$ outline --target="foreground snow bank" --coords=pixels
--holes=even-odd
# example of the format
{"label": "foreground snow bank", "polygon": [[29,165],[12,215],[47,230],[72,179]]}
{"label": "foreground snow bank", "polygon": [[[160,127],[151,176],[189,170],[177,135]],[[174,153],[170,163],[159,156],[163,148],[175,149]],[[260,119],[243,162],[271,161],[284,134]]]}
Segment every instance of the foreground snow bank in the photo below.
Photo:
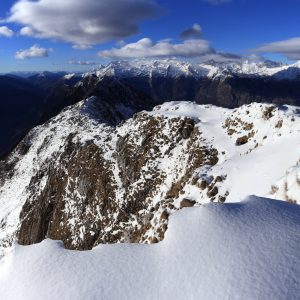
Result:
{"label": "foreground snow bank", "polygon": [[300,292],[299,274],[300,270],[300,206],[252,196],[242,203],[230,204],[208,204],[197,208],[185,209],[172,216],[165,240],[155,245],[120,244],[99,246],[91,251],[81,252],[65,250],[59,242],[47,240],[39,244],[24,247],[17,246],[5,257],[0,262],[0,299],[205,299],[296,299]]}

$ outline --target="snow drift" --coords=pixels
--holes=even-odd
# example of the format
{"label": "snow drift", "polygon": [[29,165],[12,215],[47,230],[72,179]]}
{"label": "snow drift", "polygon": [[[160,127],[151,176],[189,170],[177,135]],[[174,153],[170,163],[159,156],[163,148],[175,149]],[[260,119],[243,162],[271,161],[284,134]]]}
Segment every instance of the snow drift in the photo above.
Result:
{"label": "snow drift", "polygon": [[1,299],[203,299],[296,299],[300,293],[299,273],[300,267],[300,207],[289,203],[252,196],[240,203],[225,204],[211,203],[195,208],[185,209],[172,215],[166,237],[161,243],[152,245],[130,244],[100,245],[90,251],[81,252],[65,250],[60,242],[48,240],[32,246],[15,246],[7,256],[0,260],[0,291]]}

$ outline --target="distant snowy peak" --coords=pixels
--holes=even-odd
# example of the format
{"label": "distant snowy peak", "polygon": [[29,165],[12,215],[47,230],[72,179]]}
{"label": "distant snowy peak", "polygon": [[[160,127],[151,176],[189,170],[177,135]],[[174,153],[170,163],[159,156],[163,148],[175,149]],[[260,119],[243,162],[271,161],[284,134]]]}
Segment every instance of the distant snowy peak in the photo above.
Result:
{"label": "distant snowy peak", "polygon": [[237,63],[225,64],[218,67],[218,72],[226,76],[226,72],[228,76],[232,75],[244,75],[265,76],[271,76],[275,74],[285,68],[287,66],[280,66],[275,64],[271,64],[263,62],[252,62],[247,60],[241,63]]}
{"label": "distant snowy peak", "polygon": [[76,76],[76,74],[74,73],[68,73],[70,74],[66,74],[64,77],[64,79],[69,80]]}
{"label": "distant snowy peak", "polygon": [[121,77],[151,77],[154,75],[159,75],[165,77],[170,77],[174,78],[184,76],[202,77],[208,75],[210,69],[204,66],[191,64],[186,62],[181,61],[172,59],[168,59],[164,60],[146,60],[120,61],[112,62],[106,66],[98,70],[97,76],[106,75]]}
{"label": "distant snowy peak", "polygon": [[95,74],[99,77],[108,76],[114,76],[119,78],[136,77],[149,77],[158,76],[174,78],[183,77],[193,77],[197,79],[205,77],[210,78],[223,78],[235,76],[260,76],[258,77],[272,76],[276,79],[298,79],[300,74],[300,62],[294,63],[296,64],[286,65],[270,61],[255,62],[250,60],[245,60],[238,62],[223,62],[209,61],[202,63],[192,63],[175,59],[147,60],[140,60],[122,61],[114,61],[105,66],[102,66],[95,71],[84,74],[84,77],[91,74]]}
{"label": "distant snowy peak", "polygon": [[290,65],[284,66],[277,72],[273,76],[277,79],[287,79],[291,80],[300,79],[300,61],[298,61],[295,63]]}

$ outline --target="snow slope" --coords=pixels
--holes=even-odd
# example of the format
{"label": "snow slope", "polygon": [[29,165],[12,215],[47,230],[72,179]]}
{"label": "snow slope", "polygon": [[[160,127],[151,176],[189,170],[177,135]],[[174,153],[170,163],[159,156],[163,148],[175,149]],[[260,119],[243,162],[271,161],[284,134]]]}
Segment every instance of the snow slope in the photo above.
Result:
{"label": "snow slope", "polygon": [[65,250],[59,242],[47,240],[39,244],[24,247],[16,245],[7,256],[0,260],[0,294],[2,300],[51,299],[188,299],[215,300],[226,299],[237,300],[270,299],[274,300],[291,299],[298,299],[300,292],[299,276],[300,272],[300,206],[252,196],[245,201],[233,204],[206,204],[196,208],[185,209],[172,216],[165,240],[158,244],[149,245],[127,244],[101,245],[90,251],[81,252]]}
{"label": "snow slope", "polygon": [[[300,156],[300,117],[298,107],[282,106],[275,109],[269,119],[264,118],[263,114],[271,105],[253,103],[234,110],[230,110],[209,105],[201,106],[187,102],[169,102],[153,110],[155,114],[159,114],[173,118],[184,115],[197,120],[197,125],[207,143],[212,145],[219,151],[219,161],[216,166],[199,168],[197,176],[201,179],[214,178],[221,175],[226,179],[218,185],[220,194],[230,193],[225,202],[234,202],[243,200],[247,195],[254,194],[260,196],[270,195],[272,183],[273,185],[285,174],[287,169],[296,165]],[[179,199],[190,198],[200,203],[208,202],[210,200],[205,193],[191,185],[186,185],[184,189],[185,193]],[[254,134],[245,145],[236,146],[237,138],[247,135],[253,130]],[[231,126],[224,128],[225,121],[230,119]],[[245,130],[245,126],[250,124],[251,129]],[[233,129],[233,133],[228,136],[228,130]],[[300,201],[300,193],[296,198]]]}
{"label": "snow slope", "polygon": [[285,175],[272,186],[272,192],[270,196],[276,199],[281,199],[286,200],[293,203],[300,203],[300,167],[298,162],[297,166],[292,167],[287,170]]}

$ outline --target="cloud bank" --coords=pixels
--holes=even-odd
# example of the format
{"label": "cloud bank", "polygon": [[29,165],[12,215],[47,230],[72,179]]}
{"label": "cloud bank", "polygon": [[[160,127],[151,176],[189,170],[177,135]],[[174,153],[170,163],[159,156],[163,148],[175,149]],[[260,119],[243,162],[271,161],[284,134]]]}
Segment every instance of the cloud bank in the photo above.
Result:
{"label": "cloud bank", "polygon": [[209,53],[213,53],[214,51],[210,46],[209,42],[205,40],[187,40],[182,43],[174,44],[167,40],[161,41],[154,43],[150,38],[144,38],[136,42],[128,44],[120,48],[113,48],[110,50],[100,51],[98,54],[99,56],[107,58],[134,58],[157,57],[171,56],[190,57],[198,57]]}
{"label": "cloud bank", "polygon": [[160,11],[159,5],[152,0],[100,0],[102,1],[88,0],[81,1],[75,0],[38,0],[34,1],[26,0],[20,0],[12,6],[7,22],[12,22],[20,24],[24,26],[21,30],[21,34],[41,38],[47,38],[61,40],[70,42],[76,45],[90,45],[102,43],[111,40],[118,40],[138,33],[139,29],[139,22],[156,16]]}
{"label": "cloud bank", "polygon": [[0,36],[11,37],[15,34],[14,33],[13,30],[10,29],[6,26],[1,26],[0,29]]}
{"label": "cloud bank", "polygon": [[37,45],[34,45],[28,49],[24,50],[17,51],[15,57],[16,59],[21,60],[40,57],[38,58],[48,57],[49,55],[49,50],[42,48]]}
{"label": "cloud bank", "polygon": [[288,59],[295,60],[300,60],[300,38],[294,38],[286,40],[280,41],[279,41],[271,43],[265,44],[255,49],[256,52],[265,53],[276,53],[281,54],[288,58]]}

